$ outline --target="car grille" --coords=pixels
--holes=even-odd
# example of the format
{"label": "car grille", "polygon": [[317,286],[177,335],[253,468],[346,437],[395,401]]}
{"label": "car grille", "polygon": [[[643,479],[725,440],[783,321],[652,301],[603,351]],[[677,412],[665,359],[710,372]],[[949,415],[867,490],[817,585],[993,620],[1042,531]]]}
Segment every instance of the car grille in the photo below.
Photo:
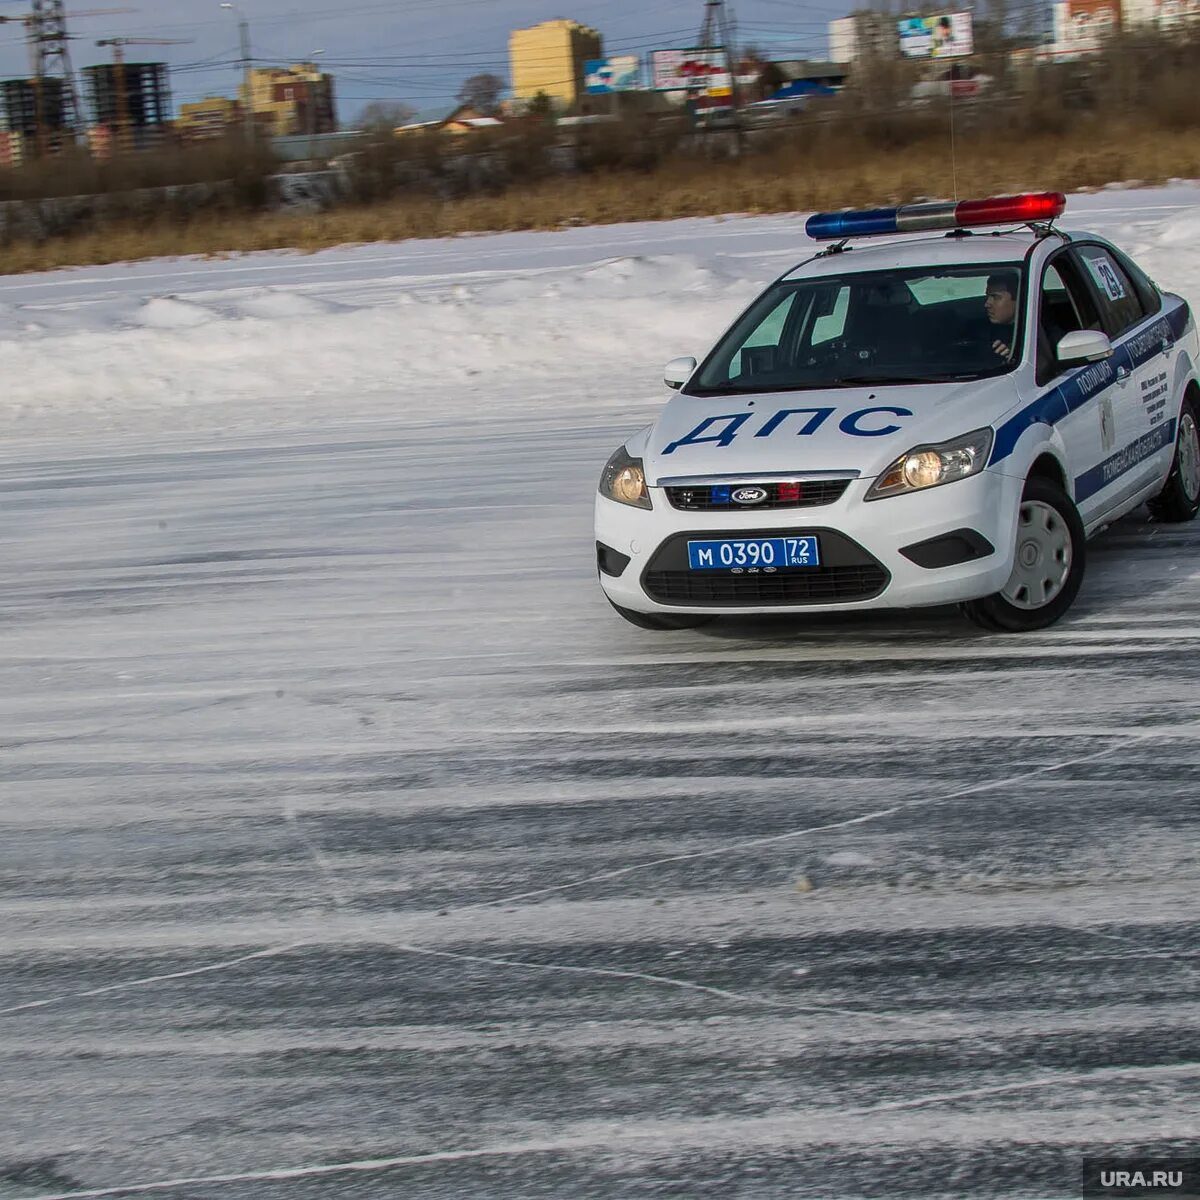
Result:
{"label": "car grille", "polygon": [[[760,511],[772,509],[816,507],[831,504],[840,499],[852,480],[847,478],[772,482],[679,486],[667,486],[665,490],[669,503],[675,508],[690,511]],[[731,493],[745,486],[759,486],[767,493],[766,498],[751,505],[736,504],[731,498]]]}
{"label": "car grille", "polygon": [[[881,594],[891,581],[888,571],[860,545],[837,531],[825,529],[796,529],[785,531],[790,535],[815,535],[819,541],[821,561],[820,567],[755,571],[691,570],[687,564],[687,540],[713,538],[713,531],[678,534],[668,539],[652,557],[640,580],[648,597],[662,604],[739,607],[751,606],[816,605],[827,603],[865,601]],[[723,538],[779,536],[783,531],[778,530],[721,532]]]}

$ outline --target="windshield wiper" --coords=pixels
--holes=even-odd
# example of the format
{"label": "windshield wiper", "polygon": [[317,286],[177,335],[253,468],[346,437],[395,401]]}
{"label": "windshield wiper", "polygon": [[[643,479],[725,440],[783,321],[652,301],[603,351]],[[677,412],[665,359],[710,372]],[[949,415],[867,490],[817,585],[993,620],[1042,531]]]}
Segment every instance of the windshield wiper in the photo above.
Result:
{"label": "windshield wiper", "polygon": [[815,390],[828,386],[824,383],[790,383],[781,385],[767,386],[757,386],[710,388],[697,387],[693,390],[689,390],[686,394],[704,397],[710,397],[741,395],[750,395]]}
{"label": "windshield wiper", "polygon": [[844,376],[832,381],[826,386],[840,388],[867,386],[877,386],[893,384],[929,384],[973,381],[985,377],[985,372],[972,373],[901,375],[860,375]]}
{"label": "windshield wiper", "polygon": [[755,385],[740,387],[703,388],[698,386],[685,394],[706,397],[764,394],[786,392],[815,391],[868,386],[928,384],[967,382],[990,377],[997,371],[982,371],[977,373],[905,375],[856,375],[817,381],[801,381],[773,386]]}

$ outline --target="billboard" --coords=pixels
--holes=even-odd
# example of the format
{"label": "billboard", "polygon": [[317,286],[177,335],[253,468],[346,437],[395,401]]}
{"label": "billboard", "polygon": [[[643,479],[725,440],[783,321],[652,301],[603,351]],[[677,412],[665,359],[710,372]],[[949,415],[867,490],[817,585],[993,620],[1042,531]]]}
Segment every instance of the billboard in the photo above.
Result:
{"label": "billboard", "polygon": [[1115,4],[1103,0],[1067,0],[1053,5],[1052,14],[1055,47],[1065,52],[1098,50],[1105,38],[1117,32],[1121,16]]}
{"label": "billboard", "polygon": [[585,91],[589,94],[606,94],[614,92],[636,90],[640,84],[640,59],[636,54],[595,60],[590,60],[585,63]]}
{"label": "billboard", "polygon": [[651,53],[652,86],[655,90],[670,91],[686,91],[693,95],[731,102],[732,90],[732,78],[727,66],[725,49],[720,48],[660,50]]}
{"label": "billboard", "polygon": [[973,37],[971,13],[964,11],[929,17],[909,17],[898,20],[899,45],[902,56],[912,58],[945,58],[969,55],[973,52]]}

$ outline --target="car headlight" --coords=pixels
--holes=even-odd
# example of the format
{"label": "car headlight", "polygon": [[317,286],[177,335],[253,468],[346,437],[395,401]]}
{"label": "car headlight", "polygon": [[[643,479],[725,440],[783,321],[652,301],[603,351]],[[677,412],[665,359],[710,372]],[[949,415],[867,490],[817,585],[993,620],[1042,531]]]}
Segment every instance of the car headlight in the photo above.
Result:
{"label": "car headlight", "polygon": [[878,477],[864,498],[869,501],[939,486],[969,477],[982,471],[986,465],[993,440],[993,429],[983,428],[942,444],[918,446],[898,458]]}
{"label": "car headlight", "polygon": [[611,456],[603,470],[599,486],[600,493],[611,500],[645,509],[652,509],[652,503],[646,485],[642,459],[631,457],[622,446]]}

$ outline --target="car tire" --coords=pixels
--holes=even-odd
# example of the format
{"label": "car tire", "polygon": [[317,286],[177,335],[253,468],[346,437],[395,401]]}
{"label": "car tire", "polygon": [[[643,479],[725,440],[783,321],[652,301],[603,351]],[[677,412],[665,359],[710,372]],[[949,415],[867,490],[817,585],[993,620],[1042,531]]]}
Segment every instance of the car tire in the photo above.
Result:
{"label": "car tire", "polygon": [[642,629],[657,631],[674,631],[697,628],[706,625],[715,619],[711,616],[696,614],[668,614],[646,613],[625,608],[609,599],[610,605],[624,620]]}
{"label": "car tire", "polygon": [[1063,616],[1077,597],[1085,569],[1085,536],[1083,524],[1074,503],[1058,484],[1040,476],[1027,480],[1021,502],[1012,573],[1006,586],[996,594],[962,604],[963,613],[980,627],[995,632],[1028,632],[1050,626]]}
{"label": "car tire", "polygon": [[1167,523],[1186,522],[1192,520],[1200,509],[1200,408],[1194,395],[1189,393],[1184,399],[1180,413],[1174,454],[1170,473],[1161,492],[1148,502],[1153,519]]}

